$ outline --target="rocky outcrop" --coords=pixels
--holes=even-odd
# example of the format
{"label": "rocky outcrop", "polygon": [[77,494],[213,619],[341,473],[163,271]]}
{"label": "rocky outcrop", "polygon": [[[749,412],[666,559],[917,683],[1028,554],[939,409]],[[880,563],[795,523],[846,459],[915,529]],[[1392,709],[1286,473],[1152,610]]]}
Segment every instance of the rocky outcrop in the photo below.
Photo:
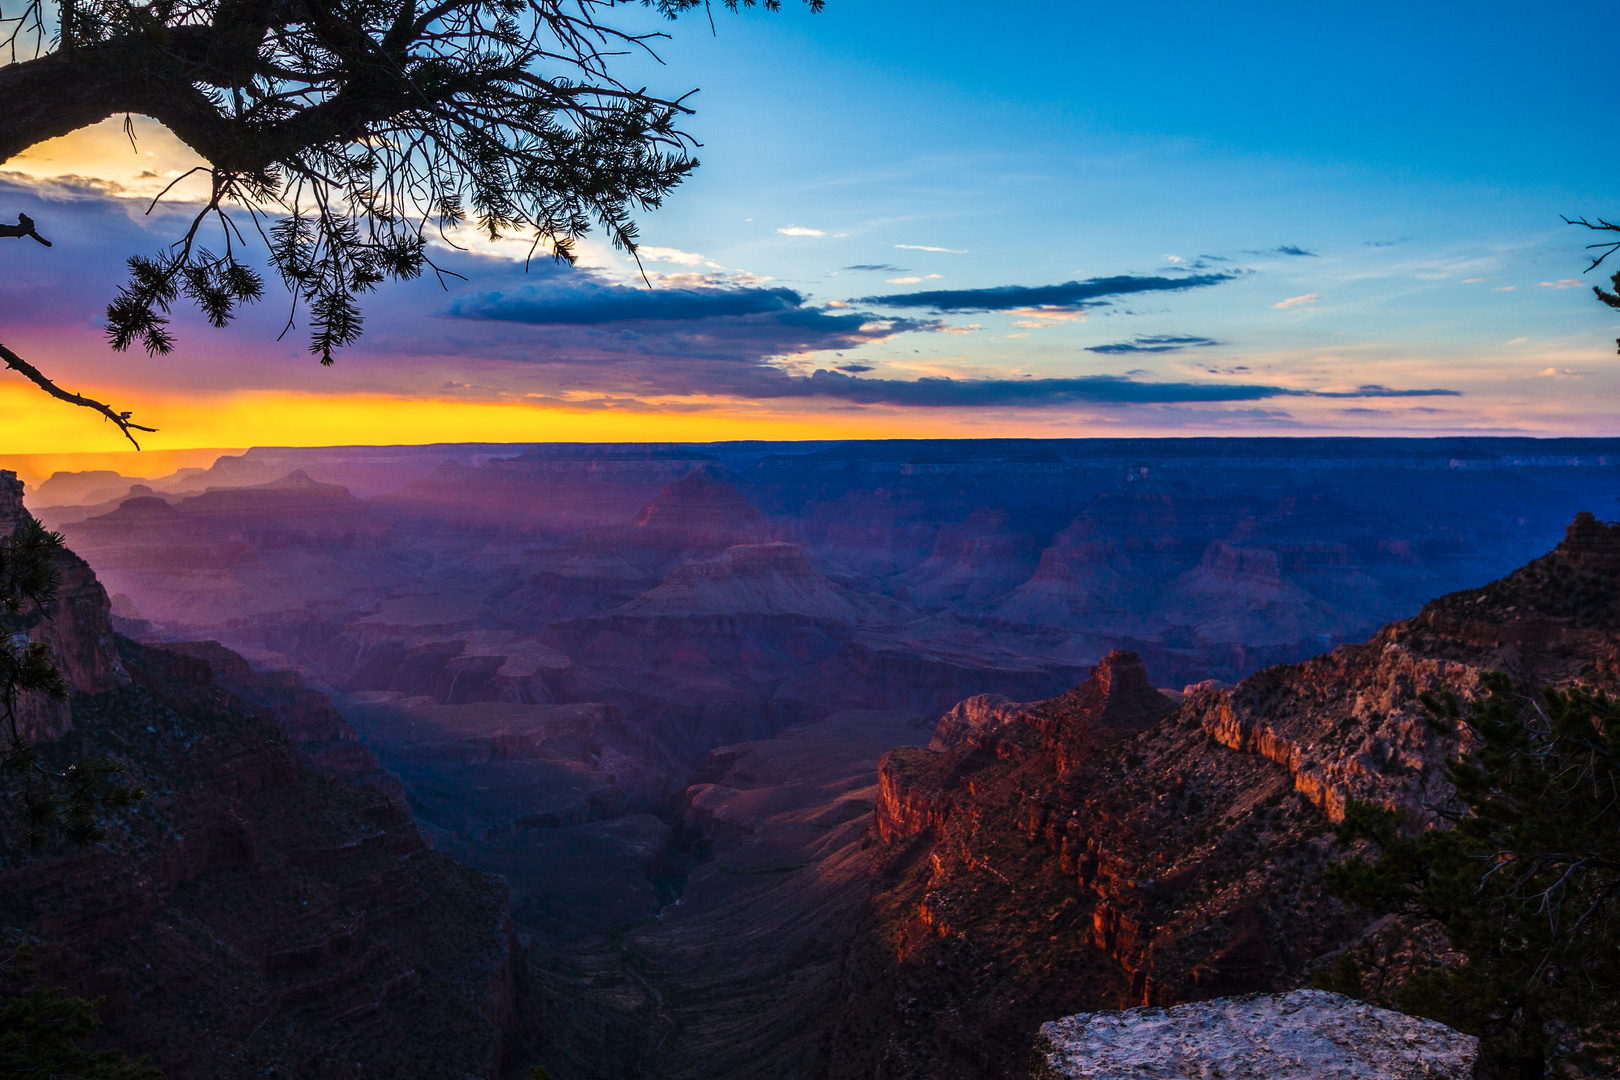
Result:
{"label": "rocky outcrop", "polygon": [[[355,783],[310,768],[267,712],[230,696],[197,659],[123,642],[120,652],[134,684],[108,693],[76,696],[72,739],[42,747],[50,762],[81,753],[118,756],[151,795],[137,809],[116,818],[104,848],[53,851],[35,858],[7,849],[0,884],[4,919],[13,939],[35,944],[39,980],[106,1001],[102,1039],[138,1053],[151,1053],[169,1076],[249,1077],[354,1075],[357,1061],[366,1073],[437,1078],[449,1072],[495,1078],[521,1034],[514,996],[521,968],[502,887],[428,849],[393,785]],[[15,792],[0,796],[5,836],[15,836]]]}
{"label": "rocky outcrop", "polygon": [[1011,721],[1026,711],[1027,705],[1014,702],[999,694],[982,694],[964,699],[940,717],[936,723],[928,749],[932,751],[945,751],[967,746],[981,746],[1003,724]]}
{"label": "rocky outcrop", "polygon": [[[23,805],[15,776],[0,782],[0,914],[5,946],[32,945],[37,982],[103,1000],[99,1041],[153,1057],[170,1078],[346,1077],[361,1074],[407,1077],[498,1076],[522,1044],[523,957],[510,923],[505,887],[430,850],[410,818],[397,783],[382,773],[326,699],[290,677],[260,674],[214,642],[167,652],[112,635],[107,597],[86,565],[67,562],[61,599],[46,609],[34,632],[48,634],[73,691],[71,729],[35,733],[46,766],[58,769],[83,758],[113,758],[149,796],[133,809],[109,816],[107,841],[90,847],[50,846],[36,854],[18,846]],[[340,767],[317,767],[333,745],[350,748]]]}
{"label": "rocky outcrop", "polygon": [[1202,1080],[1207,1077],[1245,1080],[1473,1080],[1479,1041],[1438,1023],[1384,1010],[1332,992],[1300,990],[1285,994],[1261,994],[1189,1004],[1168,1009],[1148,1008],[1079,1014],[1041,1025],[1033,1080]]}
{"label": "rocky outcrop", "polygon": [[665,487],[630,523],[650,536],[662,536],[665,543],[710,549],[763,540],[770,530],[762,514],[711,466],[696,469]]}
{"label": "rocky outcrop", "polygon": [[289,670],[256,671],[242,656],[213,641],[201,642],[167,643],[163,646],[165,652],[196,659],[204,664],[193,676],[205,685],[209,682],[229,690],[247,704],[268,709],[291,740],[300,743],[357,743],[360,737],[345,720],[325,693],[309,689],[297,672]]}
{"label": "rocky outcrop", "polygon": [[[63,550],[56,561],[61,580],[55,598],[39,608],[29,604],[16,616],[0,619],[0,628],[9,633],[23,632],[33,641],[44,642],[74,692],[87,694],[104,693],[129,683],[116,649],[108,596],[88,565],[70,551]],[[54,701],[40,695],[26,695],[18,703],[19,733],[28,740],[52,740],[64,736],[72,727],[71,703]],[[9,537],[28,514],[23,504],[23,486],[14,472],[0,470],[0,536]]]}
{"label": "rocky outcrop", "polygon": [[1606,571],[1620,570],[1620,528],[1614,523],[1601,522],[1589,512],[1580,512],[1569,528],[1566,537],[1557,547],[1558,554],[1567,561],[1575,565],[1595,570]]}
{"label": "rocky outcrop", "polygon": [[1451,796],[1443,767],[1475,742],[1469,726],[1426,715],[1422,695],[1474,697],[1484,671],[1505,670],[1525,692],[1574,680],[1613,691],[1619,681],[1620,575],[1603,561],[1605,539],[1583,518],[1560,549],[1487,586],[1438,598],[1415,617],[1307,662],[1269,668],[1232,687],[1194,686],[1178,707],[1126,708],[1152,692],[1136,658],[1114,654],[1086,683],[1051,701],[1024,704],[979,698],[954,709],[931,750],[897,750],[884,758],[872,836],[884,845],[870,920],[848,954],[843,1031],[867,1024],[866,1050],[853,1041],[834,1075],[863,1075],[878,1067],[895,1077],[1007,1075],[1022,1050],[1009,1031],[1029,1031],[1052,1015],[1110,1007],[1167,1006],[1224,995],[1290,990],[1348,946],[1377,968],[1367,977],[1388,992],[1415,971],[1454,961],[1429,927],[1401,921],[1371,924],[1324,891],[1321,869],[1343,854],[1329,830],[1351,801],[1365,800],[1401,811],[1408,830],[1428,828]]}

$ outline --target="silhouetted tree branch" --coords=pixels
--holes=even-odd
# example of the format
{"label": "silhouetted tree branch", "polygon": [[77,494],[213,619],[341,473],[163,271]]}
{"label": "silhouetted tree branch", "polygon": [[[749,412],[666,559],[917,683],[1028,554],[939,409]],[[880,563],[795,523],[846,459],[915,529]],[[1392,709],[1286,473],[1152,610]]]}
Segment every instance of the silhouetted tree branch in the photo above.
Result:
{"label": "silhouetted tree branch", "polygon": [[[1598,300],[1611,308],[1620,309],[1620,271],[1611,276],[1612,291],[1607,291],[1599,286],[1594,286],[1594,292]],[[1620,239],[1587,245],[1588,250],[1596,250],[1600,253],[1593,256],[1588,271],[1600,265],[1611,255],[1620,249]],[[1595,221],[1590,221],[1584,217],[1577,219],[1563,218],[1567,224],[1583,226],[1591,230],[1604,231],[1620,234],[1620,223],[1610,221],[1600,218]],[[1620,352],[1620,338],[1616,338],[1617,352]]]}
{"label": "silhouetted tree branch", "polygon": [[43,246],[50,247],[52,243],[40,236],[36,230],[34,220],[25,214],[18,213],[18,225],[0,225],[0,238],[19,237],[31,237]]}
{"label": "silhouetted tree branch", "polygon": [[[267,246],[271,267],[309,317],[312,351],[325,363],[362,333],[358,296],[387,279],[412,279],[435,266],[426,241],[471,218],[489,237],[521,232],[559,261],[573,262],[575,242],[594,224],[633,256],[637,233],[632,213],[654,207],[696,167],[695,141],[677,126],[687,104],[622,82],[610,71],[614,58],[638,51],[651,55],[658,35],[607,24],[604,13],[634,2],[672,18],[709,0],[156,0],[139,6],[120,0],[62,2],[54,36],[43,0],[0,0],[0,46],[15,61],[0,68],[0,160],[120,113],[154,116],[206,161],[211,193],[183,236],[164,252],[129,259],[130,277],[106,311],[109,340],[119,351],[138,343],[152,355],[170,352],[169,308],[183,293],[218,327],[263,294],[262,277],[243,258],[250,236]],[[729,10],[755,6],[756,0],[722,0]],[[757,0],[766,9],[779,10],[781,0]]]}
{"label": "silhouetted tree branch", "polygon": [[7,367],[20,373],[53,397],[70,404],[88,408],[100,413],[118,426],[125,437],[139,450],[139,444],[131,430],[153,432],[157,429],[137,424],[130,420],[131,412],[127,411],[119,412],[97,400],[63,390],[31,364],[23,360],[4,345],[0,345],[0,360],[4,361]]}

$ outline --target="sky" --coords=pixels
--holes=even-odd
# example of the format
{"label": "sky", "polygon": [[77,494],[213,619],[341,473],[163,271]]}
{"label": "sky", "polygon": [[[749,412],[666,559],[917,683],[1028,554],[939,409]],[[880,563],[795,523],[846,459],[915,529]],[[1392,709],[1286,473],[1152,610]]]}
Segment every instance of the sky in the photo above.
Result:
{"label": "sky", "polygon": [[[149,197],[196,159],[153,121],[137,120],[134,150],[116,120],[0,162],[0,219],[27,212],[55,246],[0,240],[0,341],[74,389],[111,401],[157,429],[147,448],[471,441],[1158,435],[1618,435],[1620,313],[1597,303],[1590,290],[1620,266],[1586,273],[1589,236],[1561,216],[1620,216],[1611,184],[1620,163],[1604,49],[1620,34],[1620,7],[1611,3],[1244,5],[830,1],[819,15],[787,0],[782,9],[662,21],[639,7],[617,13],[631,26],[667,30],[660,61],[627,57],[624,80],[673,96],[692,89],[701,168],[639,224],[648,276],[594,235],[576,268],[522,261],[528,243],[477,241],[438,254],[466,279],[389,284],[365,300],[366,336],[325,369],[308,353],[277,290],[224,331],[180,311],[178,349],[166,358],[110,351],[101,325],[129,254],[154,252],[184,232],[186,183],[148,215]],[[115,428],[0,376],[0,455],[118,451]]]}

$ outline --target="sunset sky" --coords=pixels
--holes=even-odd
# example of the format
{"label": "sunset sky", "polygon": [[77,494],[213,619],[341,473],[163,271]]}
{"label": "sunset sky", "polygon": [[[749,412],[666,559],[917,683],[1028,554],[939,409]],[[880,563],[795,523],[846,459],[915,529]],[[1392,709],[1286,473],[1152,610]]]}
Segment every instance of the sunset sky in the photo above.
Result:
{"label": "sunset sky", "polygon": [[[72,388],[109,399],[158,429],[150,448],[398,442],[1142,434],[1447,434],[1620,435],[1619,318],[1590,292],[1619,266],[1584,274],[1589,236],[1559,216],[1616,216],[1620,162],[1608,52],[1620,34],[1620,4],[1300,4],[1012,5],[834,0],[817,16],[790,2],[780,12],[688,18],[669,26],[662,67],[633,59],[625,80],[673,95],[694,87],[702,168],[641,226],[652,289],[606,244],[586,242],[580,268],[521,264],[527,243],[477,243],[442,255],[467,280],[389,285],[366,300],[367,336],[325,370],[294,331],[278,342],[288,303],[279,290],[226,331],[183,311],[174,356],[111,353],[100,326],[129,254],[153,252],[182,232],[183,201],[144,215],[150,193],[195,162],[183,145],[146,121],[133,151],[115,121],[0,164],[0,221],[27,212],[56,246],[0,240],[0,340]],[[117,431],[85,411],[51,403],[13,374],[0,379],[0,454],[119,450]],[[640,8],[619,14],[637,25],[656,21]]]}

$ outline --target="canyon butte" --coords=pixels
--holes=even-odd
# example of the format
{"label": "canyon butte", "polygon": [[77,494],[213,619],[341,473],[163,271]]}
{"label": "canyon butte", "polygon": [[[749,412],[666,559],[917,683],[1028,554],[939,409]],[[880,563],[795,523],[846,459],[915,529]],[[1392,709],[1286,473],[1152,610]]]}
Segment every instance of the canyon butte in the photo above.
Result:
{"label": "canyon butte", "polygon": [[[1363,960],[1375,990],[1449,958],[1433,929],[1348,910],[1321,887],[1321,868],[1344,854],[1329,828],[1357,798],[1400,809],[1415,830],[1448,795],[1441,765],[1471,743],[1467,726],[1439,733],[1423,722],[1419,693],[1477,694],[1482,672],[1505,670],[1522,689],[1576,682],[1613,689],[1620,663],[1620,538],[1580,508],[1611,498],[1620,446],[1600,440],[1118,440],[1081,442],[263,450],[172,478],[53,477],[29,500],[72,546],[62,597],[26,628],[52,646],[75,691],[67,708],[31,704],[30,735],[54,753],[120,757],[152,795],[93,850],[6,851],[0,879],[9,936],[35,943],[40,977],[105,1000],[103,1038],[183,1076],[517,1076],[541,1063],[556,1077],[994,1077],[1024,1075],[1040,1025],[1076,1012],[1296,989],[1348,948]],[[11,480],[0,527],[25,512]]]}

